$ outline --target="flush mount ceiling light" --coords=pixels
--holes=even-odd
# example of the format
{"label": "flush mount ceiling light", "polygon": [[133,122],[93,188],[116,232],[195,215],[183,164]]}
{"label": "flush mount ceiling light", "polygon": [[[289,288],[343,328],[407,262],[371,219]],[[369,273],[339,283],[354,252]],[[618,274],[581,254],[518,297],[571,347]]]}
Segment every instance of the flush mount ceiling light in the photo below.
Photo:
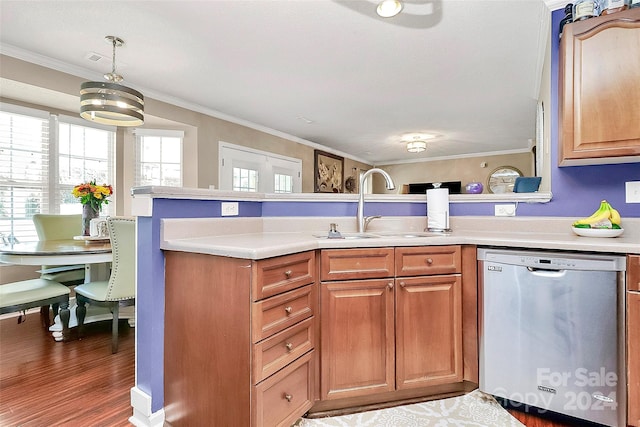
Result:
{"label": "flush mount ceiling light", "polygon": [[80,116],[87,120],[107,125],[124,126],[139,126],[144,124],[144,97],[140,92],[119,84],[123,80],[122,76],[116,73],[115,56],[116,47],[124,45],[124,40],[114,36],[106,36],[105,40],[113,46],[112,71],[104,75],[107,82],[88,82],[82,83],[80,92],[81,100]]}
{"label": "flush mount ceiling light", "polygon": [[378,5],[376,11],[380,17],[387,18],[395,16],[401,12],[403,5],[401,1],[397,0],[382,0]]}
{"label": "flush mount ceiling light", "polygon": [[417,141],[412,141],[407,143],[407,151],[413,153],[418,153],[426,150],[426,142],[422,140],[415,140]]}
{"label": "flush mount ceiling light", "polygon": [[426,150],[427,145],[426,140],[436,138],[437,135],[433,134],[425,133],[409,133],[411,134],[406,134],[401,137],[401,141],[406,143],[407,152],[418,153]]}

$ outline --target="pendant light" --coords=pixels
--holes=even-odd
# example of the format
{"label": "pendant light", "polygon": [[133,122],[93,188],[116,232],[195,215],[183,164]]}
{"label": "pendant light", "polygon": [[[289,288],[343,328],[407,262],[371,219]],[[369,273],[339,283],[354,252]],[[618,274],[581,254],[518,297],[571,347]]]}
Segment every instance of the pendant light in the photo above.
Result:
{"label": "pendant light", "polygon": [[81,97],[80,108],[80,116],[87,120],[102,124],[120,126],[141,126],[144,122],[144,97],[140,92],[119,84],[123,79],[122,75],[117,74],[115,65],[116,49],[124,44],[123,40],[114,36],[106,36],[105,40],[113,46],[112,71],[104,75],[107,82],[88,82],[82,83],[80,93]]}

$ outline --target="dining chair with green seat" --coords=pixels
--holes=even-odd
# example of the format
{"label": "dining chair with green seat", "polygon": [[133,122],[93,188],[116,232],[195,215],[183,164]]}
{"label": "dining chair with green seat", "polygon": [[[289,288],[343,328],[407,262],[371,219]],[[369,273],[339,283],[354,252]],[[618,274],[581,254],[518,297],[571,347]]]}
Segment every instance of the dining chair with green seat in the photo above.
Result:
{"label": "dining chair with green seat", "polygon": [[[82,227],[82,214],[72,215],[40,214],[34,214],[33,219],[39,241],[54,240],[64,240],[73,239],[73,237],[80,234]],[[56,281],[66,285],[71,286],[83,283],[85,279],[84,265],[70,265],[64,266],[42,265],[42,271],[41,278]]]}
{"label": "dining chair with green seat", "polygon": [[[80,233],[82,226],[82,215],[35,214],[32,218],[38,237],[39,241],[54,240],[66,240],[71,239]],[[85,279],[85,270],[84,265],[42,265],[40,278],[57,282],[67,286],[72,286],[84,283]],[[51,323],[47,304],[41,307],[41,315],[44,323]],[[52,306],[54,319],[58,310],[58,305],[54,303]]]}
{"label": "dining chair with green seat", "polygon": [[69,300],[70,288],[60,283],[45,279],[38,278],[0,285],[0,314],[10,313],[24,311],[32,308],[52,305],[56,307],[60,306],[59,313],[63,328],[62,331],[62,339],[66,341],[69,335],[69,323],[70,317]]}
{"label": "dining chair with green seat", "polygon": [[91,282],[80,285],[75,288],[77,305],[76,314],[78,321],[78,336],[83,337],[84,321],[86,314],[86,304],[109,308],[113,315],[112,324],[112,353],[116,353],[118,348],[118,334],[119,306],[135,305],[135,267],[136,251],[135,218],[109,217],[107,221],[110,237],[113,257],[111,273],[108,281],[99,281]]}

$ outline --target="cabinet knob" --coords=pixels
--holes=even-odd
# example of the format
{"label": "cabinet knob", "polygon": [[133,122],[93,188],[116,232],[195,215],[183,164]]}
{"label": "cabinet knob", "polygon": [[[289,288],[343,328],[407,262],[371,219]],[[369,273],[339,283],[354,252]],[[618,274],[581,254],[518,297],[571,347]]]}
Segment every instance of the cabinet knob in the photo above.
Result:
{"label": "cabinet knob", "polygon": [[387,286],[388,286],[389,289],[393,289],[393,282],[389,282]]}
{"label": "cabinet knob", "polygon": [[292,271],[290,270],[288,270],[284,272],[285,275],[288,280],[291,277],[292,273]]}
{"label": "cabinet knob", "polygon": [[430,265],[433,264],[433,259],[429,258],[427,258],[426,261],[426,263]]}
{"label": "cabinet knob", "polygon": [[292,312],[292,307],[290,306],[286,306],[288,307],[284,307],[286,308],[284,309],[287,314],[291,314]]}
{"label": "cabinet knob", "polygon": [[288,401],[286,402],[291,402],[291,401],[293,397],[293,396],[287,393],[285,393],[283,397]]}
{"label": "cabinet knob", "polygon": [[406,285],[404,281],[401,281],[400,284],[400,286],[404,288]]}
{"label": "cabinet knob", "polygon": [[289,351],[291,351],[293,348],[293,344],[289,342],[285,344],[286,349]]}

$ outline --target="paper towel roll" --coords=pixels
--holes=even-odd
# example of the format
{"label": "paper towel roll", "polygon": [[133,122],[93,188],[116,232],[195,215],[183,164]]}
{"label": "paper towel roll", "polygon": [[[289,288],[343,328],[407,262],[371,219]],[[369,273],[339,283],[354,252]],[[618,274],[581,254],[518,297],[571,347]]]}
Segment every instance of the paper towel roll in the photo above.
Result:
{"label": "paper towel roll", "polygon": [[449,230],[449,190],[446,188],[435,188],[427,190],[427,221],[428,219],[427,228],[430,231],[442,231]]}

